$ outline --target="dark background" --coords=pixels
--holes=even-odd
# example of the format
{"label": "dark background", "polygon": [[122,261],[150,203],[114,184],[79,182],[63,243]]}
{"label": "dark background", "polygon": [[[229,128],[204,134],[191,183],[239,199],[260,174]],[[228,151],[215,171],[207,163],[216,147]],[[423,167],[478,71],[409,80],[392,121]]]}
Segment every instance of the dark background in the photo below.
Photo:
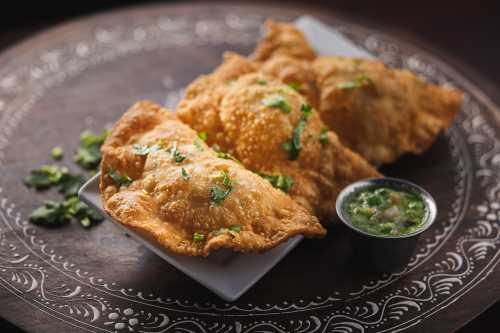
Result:
{"label": "dark background", "polygon": [[[500,103],[500,1],[423,0],[419,1],[373,0],[349,0],[331,1],[310,0],[306,1],[273,1],[285,5],[322,7],[326,11],[331,11],[378,29],[411,40],[419,40],[424,47],[430,47],[449,62],[452,66],[465,68],[471,79],[480,85],[483,90],[498,103]],[[54,1],[34,1],[18,0],[9,4],[8,9],[4,8],[0,14],[0,51],[33,34],[68,20],[102,11],[160,1],[103,0],[99,1],[69,1],[58,4]],[[500,323],[500,301],[458,332],[467,333],[487,331],[487,328]],[[16,328],[0,318],[0,332],[19,332]],[[261,3],[263,6],[270,1],[230,1],[231,4],[242,2]]]}

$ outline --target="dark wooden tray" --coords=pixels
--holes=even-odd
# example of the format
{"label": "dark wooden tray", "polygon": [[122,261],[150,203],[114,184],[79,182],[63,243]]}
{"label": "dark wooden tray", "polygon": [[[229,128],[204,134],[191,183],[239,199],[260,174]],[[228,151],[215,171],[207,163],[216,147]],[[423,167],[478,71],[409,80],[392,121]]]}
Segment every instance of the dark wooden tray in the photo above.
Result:
{"label": "dark wooden tray", "polygon": [[[24,329],[39,332],[100,331],[187,332],[377,332],[396,330],[435,332],[452,331],[471,319],[500,297],[499,277],[500,151],[498,108],[473,84],[446,63],[409,44],[321,11],[264,7],[200,4],[146,7],[100,15],[65,25],[35,37],[0,55],[0,301],[0,315]],[[382,171],[389,175],[404,177],[423,185],[435,195],[440,209],[437,223],[420,241],[417,252],[408,266],[400,272],[375,273],[366,270],[353,260],[348,233],[340,226],[334,227],[324,241],[305,241],[237,302],[228,305],[106,222],[87,232],[74,224],[53,231],[31,225],[25,220],[31,210],[55,193],[35,193],[25,188],[20,180],[34,167],[51,161],[49,153],[53,146],[62,145],[68,153],[77,146],[79,132],[88,128],[99,130],[116,119],[134,101],[145,98],[168,104],[174,103],[183,88],[202,72],[207,72],[220,62],[221,53],[227,49],[247,54],[254,48],[262,22],[269,17],[290,20],[307,12],[340,29],[353,40],[393,66],[410,68],[435,82],[450,82],[467,92],[467,101],[449,133],[441,136],[429,152],[419,157],[408,156]],[[67,154],[66,164],[70,164],[71,154]]]}

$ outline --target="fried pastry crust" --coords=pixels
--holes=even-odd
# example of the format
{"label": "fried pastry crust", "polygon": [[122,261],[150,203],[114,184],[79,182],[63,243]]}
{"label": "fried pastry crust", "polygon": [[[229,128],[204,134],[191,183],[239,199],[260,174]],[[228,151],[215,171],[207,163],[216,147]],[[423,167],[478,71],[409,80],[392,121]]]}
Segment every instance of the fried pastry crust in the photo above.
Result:
{"label": "fried pastry crust", "polygon": [[447,129],[460,109],[463,99],[462,92],[427,83],[416,75],[406,70],[391,69],[379,61],[338,57],[318,57],[313,64],[318,86],[321,92],[319,109],[322,120],[338,134],[342,143],[359,153],[372,163],[378,165],[392,162],[405,153],[421,154],[429,148],[435,140],[439,132]]}
{"label": "fried pastry crust", "polygon": [[292,24],[284,23],[280,23],[272,21],[265,22],[266,32],[263,38],[257,45],[252,57],[258,61],[264,61],[269,59],[274,56],[280,55],[284,55],[292,58],[304,60],[312,60],[316,57],[316,53],[310,46],[303,33]]}
{"label": "fried pastry crust", "polygon": [[[310,62],[299,60],[285,56],[277,56],[263,62],[257,62],[233,52],[225,52],[223,57],[223,61],[212,73],[198,77],[187,87],[184,98],[179,103],[176,112],[183,117],[192,128],[198,131],[207,131],[221,135],[221,125],[218,118],[218,106],[222,98],[233,83],[243,75],[260,71],[293,87],[308,100],[311,105],[316,107],[319,103],[319,92],[315,83],[315,75]],[[213,144],[215,137],[209,138],[208,144]],[[198,117],[198,113],[203,113],[203,117]]]}
{"label": "fried pastry crust", "polygon": [[316,108],[319,106],[319,91],[316,84],[315,74],[311,62],[298,59],[285,55],[276,55],[261,63],[257,63],[259,70],[268,75],[279,80],[288,85],[305,97],[309,104]]}
{"label": "fried pastry crust", "polygon": [[[316,111],[310,110],[306,118],[303,111],[309,106],[304,98],[293,89],[279,81],[262,73],[253,73],[242,76],[226,89],[218,107],[219,127],[217,133],[208,127],[201,129],[207,132],[212,141],[237,158],[250,170],[260,173],[293,177],[294,184],[288,192],[295,200],[325,221],[332,220],[335,216],[335,200],[340,190],[351,182],[364,178],[380,176],[380,174],[361,157],[342,145],[335,134],[330,131],[323,134],[328,137],[320,143],[320,136],[325,127]],[[291,140],[301,123],[304,123],[297,138],[301,147],[298,159],[290,159],[290,153],[283,148],[284,143]],[[184,108],[178,116],[189,125],[193,120],[203,118],[206,111],[202,108]],[[268,106],[274,100],[282,100],[286,107]]]}
{"label": "fried pastry crust", "polygon": [[[219,158],[216,153],[197,137],[196,132],[178,120],[175,114],[151,102],[141,101],[132,106],[115,125],[102,148],[103,158],[101,168],[100,187],[104,208],[113,218],[155,241],[166,249],[179,254],[207,256],[210,252],[219,248],[227,248],[242,252],[267,250],[298,234],[302,234],[308,237],[322,237],[326,232],[316,218],[282,192],[272,187],[270,183],[231,160]],[[230,192],[222,199],[214,201],[214,187]],[[123,178],[130,177],[128,184],[117,184],[116,175]],[[138,149],[150,147],[149,153],[142,155],[137,154]]]}

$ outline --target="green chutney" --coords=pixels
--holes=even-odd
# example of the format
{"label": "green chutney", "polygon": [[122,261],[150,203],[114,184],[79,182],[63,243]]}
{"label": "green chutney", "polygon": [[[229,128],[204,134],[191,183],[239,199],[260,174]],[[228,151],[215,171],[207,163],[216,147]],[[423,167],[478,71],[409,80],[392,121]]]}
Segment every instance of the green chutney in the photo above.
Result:
{"label": "green chutney", "polygon": [[411,234],[417,231],[424,225],[427,215],[428,210],[426,204],[420,195],[402,190],[398,190],[387,187],[368,187],[352,194],[347,198],[344,205],[344,209],[350,223],[355,227],[369,234],[385,236],[401,236]]}

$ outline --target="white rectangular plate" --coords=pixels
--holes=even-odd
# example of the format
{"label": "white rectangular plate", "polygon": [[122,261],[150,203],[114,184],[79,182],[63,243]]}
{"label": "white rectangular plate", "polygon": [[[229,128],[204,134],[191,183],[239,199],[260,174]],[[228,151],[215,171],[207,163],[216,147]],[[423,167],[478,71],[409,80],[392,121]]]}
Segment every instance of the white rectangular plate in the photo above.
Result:
{"label": "white rectangular plate", "polygon": [[295,237],[269,251],[262,254],[250,253],[246,254],[236,253],[229,250],[220,250],[213,253],[206,258],[177,255],[166,250],[154,242],[143,237],[128,227],[116,221],[104,212],[99,191],[99,175],[96,175],[83,185],[79,192],[80,199],[96,210],[123,230],[159,256],[225,300],[231,302],[237,299],[254,284],[300,242],[302,236]]}
{"label": "white rectangular plate", "polygon": [[[182,256],[171,253],[154,242],[144,238],[132,230],[109,217],[103,210],[98,186],[99,180],[97,174],[81,188],[79,193],[80,199],[97,210],[122,229],[147,247],[152,251],[175,267],[203,285],[226,301],[235,301],[273,267],[304,238],[299,236],[293,238],[271,250],[263,254],[247,254],[235,253],[228,250],[217,251],[206,258]],[[319,21],[309,16],[302,16],[295,23],[305,34],[313,47],[320,55],[336,55],[371,58],[370,54],[355,45],[333,28],[325,25]]]}

